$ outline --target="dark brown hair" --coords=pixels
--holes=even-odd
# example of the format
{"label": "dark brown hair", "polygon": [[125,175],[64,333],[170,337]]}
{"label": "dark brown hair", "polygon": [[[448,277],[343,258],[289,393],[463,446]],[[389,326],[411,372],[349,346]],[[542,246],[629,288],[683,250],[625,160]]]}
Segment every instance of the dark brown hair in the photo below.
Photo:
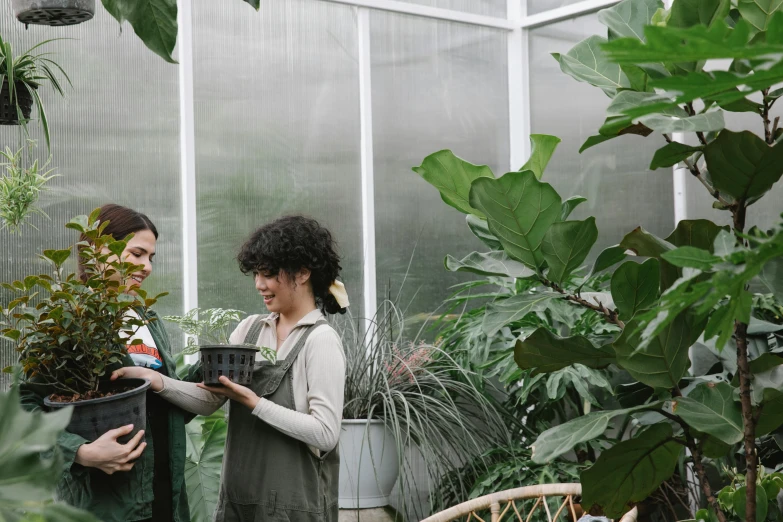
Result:
{"label": "dark brown hair", "polygon": [[[116,240],[121,240],[133,233],[145,230],[151,231],[157,240],[158,236],[158,232],[155,226],[152,222],[145,214],[126,207],[115,204],[106,204],[100,207],[99,222],[110,221],[104,230],[102,234],[110,235]],[[78,263],[78,272],[79,278],[84,282],[87,278],[84,267],[80,256]],[[82,235],[79,241],[87,241],[86,237]]]}
{"label": "dark brown hair", "polygon": [[270,276],[276,276],[283,270],[293,281],[298,271],[306,267],[310,272],[310,281],[317,306],[325,313],[334,314],[347,312],[337,302],[334,296],[329,292],[329,288],[338,276],[341,269],[336,243],[328,229],[320,225],[316,220],[299,215],[293,215],[280,218],[263,226],[254,232],[242,247],[237,257],[241,271],[246,274],[261,273]]}

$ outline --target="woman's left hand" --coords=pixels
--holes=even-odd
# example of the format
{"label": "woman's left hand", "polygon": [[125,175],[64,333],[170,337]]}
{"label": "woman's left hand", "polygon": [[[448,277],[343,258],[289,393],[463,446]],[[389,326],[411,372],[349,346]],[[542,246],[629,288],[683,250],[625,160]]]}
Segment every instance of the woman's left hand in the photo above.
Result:
{"label": "woman's left hand", "polygon": [[216,387],[206,386],[203,382],[196,385],[215,394],[224,396],[247,407],[253,411],[260,399],[255,392],[244,386],[234,383],[225,376],[220,376],[219,380],[223,385],[223,387]]}

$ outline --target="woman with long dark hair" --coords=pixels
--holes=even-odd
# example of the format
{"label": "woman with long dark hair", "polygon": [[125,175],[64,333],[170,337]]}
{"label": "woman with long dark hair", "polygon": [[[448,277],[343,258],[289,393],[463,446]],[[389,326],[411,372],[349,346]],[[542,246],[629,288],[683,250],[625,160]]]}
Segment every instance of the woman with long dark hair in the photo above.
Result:
{"label": "woman with long dark hair", "polygon": [[230,399],[229,420],[219,499],[215,517],[216,522],[249,522],[261,520],[308,522],[337,520],[339,458],[337,449],[342,413],[345,378],[345,360],[339,335],[325,320],[324,314],[344,313],[348,303],[344,287],[337,279],[341,266],[331,233],[314,220],[299,215],[279,219],[261,227],[246,241],[238,256],[241,272],[253,275],[256,288],[270,314],[250,316],[237,326],[230,339],[232,343],[249,343],[277,350],[277,360],[273,365],[257,356],[252,382],[248,387],[237,385],[224,376],[220,377],[223,388],[177,382],[139,368],[123,368],[114,375],[151,378],[153,388],[166,399],[191,412],[208,415]]}
{"label": "woman with long dark hair", "polygon": [[[125,445],[116,440],[132,431],[133,424],[110,430],[91,443],[78,435],[66,432],[59,436],[58,445],[64,460],[63,473],[58,486],[58,497],[69,504],[87,510],[104,522],[128,522],[141,521],[164,522],[190,522],[184,475],[185,447],[185,424],[193,416],[163,399],[149,391],[147,397],[147,426]],[[125,282],[129,287],[128,292],[133,293],[152,272],[158,234],[156,227],[146,215],[123,206],[108,204],[101,207],[98,219],[101,223],[109,222],[102,233],[120,241],[133,234],[121,256],[123,260],[143,267]],[[122,365],[149,369],[153,373],[175,379],[175,367],[167,334],[155,313],[149,310],[141,318],[145,323],[127,341],[128,354]],[[29,410],[42,409],[43,397],[51,393],[32,382],[21,384],[22,404]],[[79,275],[83,281],[87,277],[80,258]],[[146,442],[140,442],[146,431]],[[84,235],[79,240],[88,240]]]}

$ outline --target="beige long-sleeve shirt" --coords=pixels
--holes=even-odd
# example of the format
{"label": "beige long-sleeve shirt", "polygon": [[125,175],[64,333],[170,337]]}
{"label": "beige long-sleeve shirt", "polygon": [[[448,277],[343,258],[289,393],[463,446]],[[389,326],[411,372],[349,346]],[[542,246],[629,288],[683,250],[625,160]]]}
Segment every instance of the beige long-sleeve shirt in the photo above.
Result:
{"label": "beige long-sleeve shirt", "polygon": [[[313,449],[328,451],[336,447],[339,437],[344,397],[345,361],[341,339],[335,330],[329,325],[321,325],[310,334],[299,356],[291,368],[294,395],[295,411],[276,404],[261,397],[252,413],[280,431],[307,444]],[[164,387],[160,394],[165,399],[188,411],[202,415],[209,415],[222,406],[227,399],[198,387],[194,384],[176,380],[163,376]],[[305,329],[324,317],[317,308],[306,315],[299,321],[278,350],[278,360],[285,359],[297,343]],[[276,347],[277,343],[276,325],[277,314],[266,315],[256,346]],[[231,344],[242,344],[255,316],[251,316],[242,321],[229,338]],[[264,360],[259,352],[256,360]]]}

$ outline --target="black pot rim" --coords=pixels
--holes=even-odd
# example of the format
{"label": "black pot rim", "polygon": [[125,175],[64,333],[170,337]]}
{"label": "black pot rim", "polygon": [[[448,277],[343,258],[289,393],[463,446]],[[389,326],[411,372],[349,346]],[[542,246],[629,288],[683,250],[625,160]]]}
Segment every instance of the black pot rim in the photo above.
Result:
{"label": "black pot rim", "polygon": [[119,400],[140,394],[145,393],[151,384],[151,380],[138,378],[123,378],[112,382],[130,385],[137,384],[137,388],[107,397],[103,397],[92,399],[81,400],[73,402],[59,402],[49,400],[51,395],[44,398],[45,405],[52,408],[60,408],[68,406],[79,406],[90,405]]}
{"label": "black pot rim", "polygon": [[232,350],[239,351],[258,352],[260,348],[244,345],[203,345],[199,347],[201,351],[220,350]]}

